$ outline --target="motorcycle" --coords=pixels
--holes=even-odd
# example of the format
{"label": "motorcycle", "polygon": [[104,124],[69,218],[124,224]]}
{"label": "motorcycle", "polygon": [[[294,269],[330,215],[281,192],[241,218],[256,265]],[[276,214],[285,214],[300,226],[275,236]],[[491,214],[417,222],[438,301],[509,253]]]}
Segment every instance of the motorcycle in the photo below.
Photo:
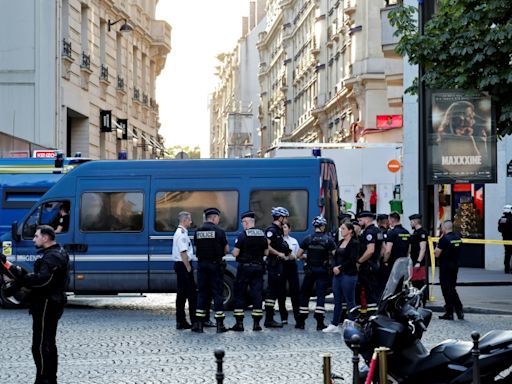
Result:
{"label": "motorcycle", "polygon": [[[445,340],[428,351],[422,343],[421,339],[432,318],[432,311],[421,306],[424,287],[420,290],[410,287],[409,283],[412,267],[410,258],[400,258],[395,262],[375,315],[353,321],[345,320],[343,327],[343,338],[348,347],[352,349],[351,337],[358,335],[360,339],[359,351],[368,368],[375,348],[382,347],[390,348],[387,357],[388,381],[392,383],[409,384],[468,384],[473,382],[473,358],[472,353],[473,343],[469,341]],[[479,355],[480,379],[481,384],[491,383],[512,384],[512,331],[492,330],[479,339],[480,357]],[[367,368],[361,374],[363,380],[368,373]]]}

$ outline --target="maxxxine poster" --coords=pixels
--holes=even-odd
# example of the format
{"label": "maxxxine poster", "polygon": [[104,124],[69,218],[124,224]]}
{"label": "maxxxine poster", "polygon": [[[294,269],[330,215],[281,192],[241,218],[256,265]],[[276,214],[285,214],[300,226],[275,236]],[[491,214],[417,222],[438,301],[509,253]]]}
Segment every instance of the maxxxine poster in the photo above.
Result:
{"label": "maxxxine poster", "polygon": [[490,97],[485,95],[468,95],[461,91],[432,91],[431,118],[428,130],[429,173],[428,178],[430,184],[483,183],[496,183],[496,129]]}

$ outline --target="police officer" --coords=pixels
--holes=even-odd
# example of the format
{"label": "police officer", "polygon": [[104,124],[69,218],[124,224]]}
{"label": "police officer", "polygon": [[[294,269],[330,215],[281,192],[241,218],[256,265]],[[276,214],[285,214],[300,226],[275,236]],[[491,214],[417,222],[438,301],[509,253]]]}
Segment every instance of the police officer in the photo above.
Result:
{"label": "police officer", "polygon": [[383,259],[385,268],[388,272],[388,277],[396,259],[403,257],[408,257],[410,252],[410,233],[401,224],[401,219],[400,214],[396,212],[392,212],[389,216],[389,219],[391,228],[388,232],[385,242],[384,258]]}
{"label": "police officer", "polygon": [[359,278],[360,294],[358,295],[362,303],[363,297],[364,290],[364,297],[369,308],[375,308],[380,295],[377,277],[379,266],[379,260],[381,253],[381,249],[383,241],[383,234],[374,224],[375,215],[368,211],[363,211],[358,214],[358,219],[363,231],[361,235],[360,244],[361,256],[356,263],[359,269]]}
{"label": "police officer", "polygon": [[445,300],[445,313],[438,318],[448,320],[454,320],[454,310],[458,318],[462,320],[464,318],[463,307],[456,289],[457,278],[459,266],[459,259],[461,254],[462,244],[462,240],[458,233],[453,232],[453,223],[448,220],[442,224],[441,229],[442,234],[438,244],[435,250],[435,256],[439,261],[439,277],[442,293]]}
{"label": "police officer", "polygon": [[[512,240],[512,205],[505,205],[503,209],[503,213],[502,217],[498,220],[498,230],[502,235],[503,240]],[[506,274],[510,273],[511,269],[512,245],[504,245],[505,250],[504,263],[504,271]]]}
{"label": "police officer", "polygon": [[[317,322],[317,330],[322,330],[327,327],[324,323],[325,313],[325,298],[329,280],[330,259],[336,249],[336,245],[332,237],[325,232],[327,222],[323,216],[318,216],[313,219],[314,233],[308,236],[303,240],[297,253],[297,258],[302,259],[306,259],[305,274],[301,290],[299,323],[298,321],[295,328],[304,329],[306,320],[309,313],[309,301],[312,291],[313,285],[316,285],[316,296],[317,298],[314,316]],[[303,256],[306,251],[307,257]]]}
{"label": "police officer", "polygon": [[[412,234],[410,239],[411,245],[410,258],[411,256],[412,263],[415,268],[425,267],[426,263],[426,258],[428,254],[427,249],[428,233],[422,226],[422,214],[414,214],[409,216],[410,224],[414,230]],[[426,282],[425,280],[413,280],[412,285],[420,290]],[[424,295],[423,302],[426,303],[427,295]]]}
{"label": "police officer", "polygon": [[191,323],[195,323],[195,318],[197,291],[192,266],[192,261],[196,259],[193,252],[192,243],[188,235],[188,229],[192,222],[191,213],[183,211],[178,214],[178,219],[179,225],[174,235],[173,240],[171,260],[174,261],[174,268],[177,278],[176,313],[176,327],[178,330],[191,328],[191,324],[186,321],[185,308],[185,304],[188,299],[189,314]]}
{"label": "police officer", "polygon": [[255,213],[251,211],[241,214],[242,224],[244,229],[235,241],[235,246],[232,252],[238,263],[237,273],[235,283],[235,304],[234,315],[236,323],[230,330],[244,332],[244,327],[243,323],[244,315],[245,293],[249,286],[253,307],[252,311],[253,325],[253,331],[261,331],[260,321],[263,315],[262,306],[262,297],[264,269],[264,256],[268,255],[268,243],[264,233],[262,230],[255,228]]}
{"label": "police officer", "polygon": [[196,320],[191,329],[194,332],[203,333],[203,322],[206,318],[207,307],[211,296],[213,296],[217,333],[226,332],[227,330],[224,326],[224,320],[225,316],[223,306],[223,297],[222,293],[223,283],[223,257],[229,250],[228,244],[225,232],[218,225],[220,218],[220,211],[216,208],[208,208],[204,210],[205,222],[199,227],[194,235],[194,240],[198,262],[197,280],[198,282],[198,295],[196,315]]}
{"label": "police officer", "polygon": [[[41,257],[35,261],[33,273],[28,273],[23,269],[14,265],[10,266],[9,271],[21,286],[31,289],[29,297],[30,305],[30,311],[33,321],[32,353],[36,367],[36,377],[35,384],[57,384],[57,372],[58,356],[56,344],[56,335],[58,322],[62,315],[67,299],[65,293],[68,281],[69,257],[67,253],[55,240],[55,233],[53,227],[46,225],[37,227],[33,241]],[[2,262],[5,262],[5,256],[2,255]]]}
{"label": "police officer", "polygon": [[291,251],[283,238],[284,234],[282,227],[284,223],[287,223],[289,213],[287,209],[283,207],[273,207],[271,213],[273,219],[272,223],[265,231],[269,247],[269,252],[266,260],[268,273],[268,289],[267,296],[265,300],[265,319],[264,326],[268,328],[282,328],[282,323],[274,320],[274,308],[276,300],[279,296],[281,287],[282,261],[286,259],[286,256],[290,255]]}
{"label": "police officer", "polygon": [[[379,260],[379,268],[377,272],[377,278],[379,287],[378,292],[383,292],[389,276],[390,269],[385,268],[384,261],[385,246],[381,247],[381,252]],[[389,229],[389,214],[377,214],[377,228],[381,231],[383,239],[383,245],[386,242]]]}

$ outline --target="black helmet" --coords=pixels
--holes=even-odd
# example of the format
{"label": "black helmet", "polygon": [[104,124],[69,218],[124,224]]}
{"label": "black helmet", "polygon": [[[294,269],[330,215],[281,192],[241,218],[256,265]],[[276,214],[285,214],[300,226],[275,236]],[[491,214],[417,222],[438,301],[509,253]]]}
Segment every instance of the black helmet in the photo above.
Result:
{"label": "black helmet", "polygon": [[359,336],[359,342],[360,348],[363,348],[366,344],[368,340],[365,334],[358,324],[351,322],[351,324],[346,326],[344,324],[343,337],[346,345],[350,348],[351,348],[354,341],[354,340],[351,339],[355,336]]}

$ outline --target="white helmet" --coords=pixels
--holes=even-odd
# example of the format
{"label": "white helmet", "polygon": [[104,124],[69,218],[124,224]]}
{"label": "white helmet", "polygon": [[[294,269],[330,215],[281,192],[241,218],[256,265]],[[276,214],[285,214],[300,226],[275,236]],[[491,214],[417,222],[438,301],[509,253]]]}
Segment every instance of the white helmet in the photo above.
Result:
{"label": "white helmet", "polygon": [[508,205],[508,204],[504,206],[503,209],[503,213],[512,213],[512,205]]}

